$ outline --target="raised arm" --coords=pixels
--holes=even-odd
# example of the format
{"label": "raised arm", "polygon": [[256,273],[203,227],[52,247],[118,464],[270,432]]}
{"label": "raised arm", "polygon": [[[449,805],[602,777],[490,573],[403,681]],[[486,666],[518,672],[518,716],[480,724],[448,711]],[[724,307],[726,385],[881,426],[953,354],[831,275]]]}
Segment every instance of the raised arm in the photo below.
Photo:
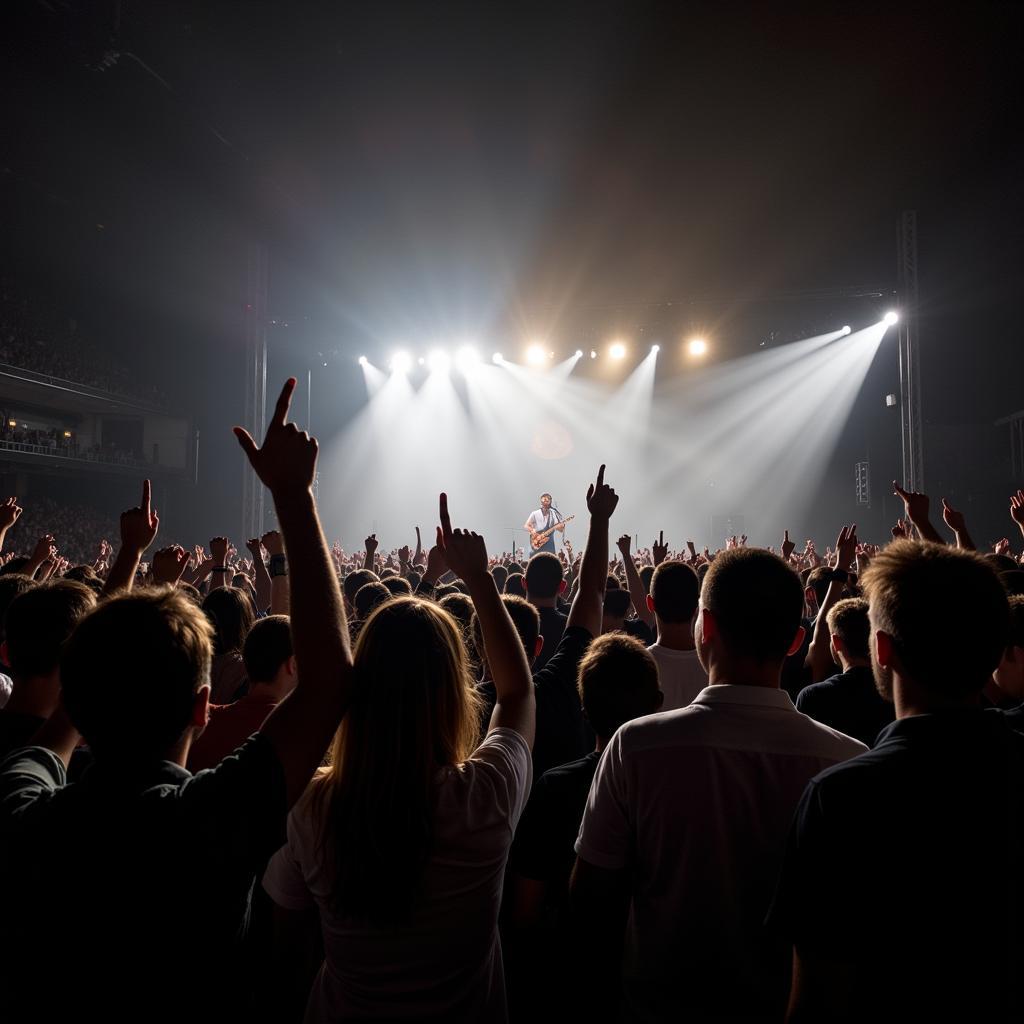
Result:
{"label": "raised arm", "polygon": [[[834,578],[830,583],[815,622],[815,626],[805,663],[810,668],[812,682],[819,682],[830,675],[834,666],[831,658],[830,645],[831,637],[827,622],[827,616],[832,607],[843,597],[846,585],[843,580]],[[857,545],[856,523],[842,529],[837,540],[836,571],[848,572],[855,558]]]}
{"label": "raised arm", "polygon": [[930,500],[927,494],[906,491],[893,480],[894,493],[902,499],[905,507],[905,516],[913,524],[922,540],[942,544],[946,543],[929,519]]}
{"label": "raised arm", "polygon": [[1024,535],[1024,491],[1018,490],[1015,495],[1011,495],[1009,513],[1012,519],[1017,525],[1023,537]]}
{"label": "raised arm", "polygon": [[7,532],[15,524],[22,513],[22,508],[18,506],[16,497],[10,497],[0,505],[0,551],[2,551]]}
{"label": "raised arm", "polygon": [[296,381],[291,377],[283,388],[261,449],[244,429],[236,426],[235,433],[255,472],[273,496],[291,572],[291,627],[298,680],[294,692],[276,707],[259,730],[272,742],[285,773],[289,807],[298,799],[321,762],[326,748],[350,702],[352,666],[344,607],[327,544],[321,528],[312,491],[317,455],[317,441],[286,420]]}
{"label": "raised arm", "polygon": [[617,545],[622,556],[628,588],[632,604],[638,618],[651,628],[655,629],[655,621],[653,613],[648,609],[646,599],[646,592],[634,561],[630,553],[630,543],[631,539],[628,534],[624,534],[617,540]]}
{"label": "raised arm", "polygon": [[578,579],[578,589],[570,610],[566,627],[581,626],[593,636],[599,635],[601,628],[608,562],[608,531],[610,518],[618,502],[618,497],[612,488],[604,483],[605,466],[601,464],[596,482],[588,487],[587,504],[590,515],[588,534]]}
{"label": "raised arm", "polygon": [[496,701],[489,728],[511,728],[521,734],[532,750],[535,734],[536,705],[532,678],[522,643],[497,590],[493,577],[488,570],[488,561],[483,538],[472,532],[452,529],[445,493],[440,494],[440,524],[437,540],[445,553],[447,564],[466,584],[480,623],[488,663],[496,692]]}
{"label": "raised arm", "polygon": [[103,591],[104,596],[123,590],[130,590],[143,553],[154,542],[159,526],[159,517],[157,511],[151,508],[151,485],[148,479],[143,481],[141,505],[122,512],[120,519],[121,545],[114,562],[109,571]]}
{"label": "raised arm", "polygon": [[365,554],[363,568],[373,571],[375,567],[374,556],[378,546],[378,541],[375,534],[372,534],[365,539]]}
{"label": "raised arm", "polygon": [[287,615],[290,611],[290,588],[288,574],[288,562],[281,533],[274,530],[266,532],[261,539],[261,543],[268,553],[270,561],[269,572],[270,586],[270,615]]}
{"label": "raised arm", "polygon": [[251,538],[245,543],[252,556],[257,607],[261,613],[267,611],[271,602],[271,579],[263,557],[263,546],[259,538]]}

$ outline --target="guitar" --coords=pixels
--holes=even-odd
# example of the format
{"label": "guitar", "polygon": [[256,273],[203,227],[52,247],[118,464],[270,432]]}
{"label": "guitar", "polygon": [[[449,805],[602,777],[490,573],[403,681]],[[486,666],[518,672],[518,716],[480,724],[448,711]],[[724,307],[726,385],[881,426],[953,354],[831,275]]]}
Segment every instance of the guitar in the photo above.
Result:
{"label": "guitar", "polygon": [[543,531],[536,532],[531,535],[531,545],[533,550],[537,550],[543,546],[547,540],[563,523],[567,523],[574,519],[576,515],[570,515],[558,523]]}

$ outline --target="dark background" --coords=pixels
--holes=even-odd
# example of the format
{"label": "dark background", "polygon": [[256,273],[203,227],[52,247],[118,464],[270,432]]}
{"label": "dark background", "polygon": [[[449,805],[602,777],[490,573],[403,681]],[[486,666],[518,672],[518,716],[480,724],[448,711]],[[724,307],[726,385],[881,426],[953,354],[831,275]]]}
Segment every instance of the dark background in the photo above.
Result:
{"label": "dark background", "polygon": [[[353,3],[71,2],[9,4],[4,15],[0,266],[58,299],[93,338],[140,361],[203,432],[200,489],[175,511],[190,528],[212,530],[225,516],[236,522],[242,463],[225,426],[241,417],[246,247],[261,241],[271,250],[271,313],[289,326],[271,329],[271,382],[315,368],[313,429],[334,433],[364,398],[354,355],[383,356],[400,338],[441,336],[516,337],[534,330],[575,337],[583,325],[641,324],[670,302],[693,320],[759,325],[723,333],[723,344],[756,349],[774,316],[781,337],[800,333],[799,312],[769,304],[744,319],[735,313],[779,293],[895,285],[897,217],[904,208],[918,211],[926,484],[967,507],[982,541],[1005,533],[1008,444],[988,424],[1024,406],[1017,303],[1021,268],[1021,5],[782,5]],[[876,494],[884,481],[886,424],[879,392],[850,425],[853,439],[880,430]],[[880,352],[875,391],[896,390],[891,343]],[[855,439],[839,455],[844,461],[862,445]]]}

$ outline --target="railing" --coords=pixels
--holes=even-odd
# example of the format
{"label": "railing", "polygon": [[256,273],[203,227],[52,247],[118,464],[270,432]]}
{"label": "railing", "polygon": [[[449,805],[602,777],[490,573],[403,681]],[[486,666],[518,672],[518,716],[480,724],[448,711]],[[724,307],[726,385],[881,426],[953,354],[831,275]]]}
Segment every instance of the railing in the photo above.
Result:
{"label": "railing", "polygon": [[0,363],[0,375],[39,384],[59,390],[108,401],[114,401],[122,405],[126,404],[154,411],[165,412],[164,405],[157,401],[123,393],[110,388],[104,388],[75,381],[8,363]]}
{"label": "railing", "polygon": [[34,455],[56,459],[132,467],[149,467],[151,463],[120,453],[115,454],[91,451],[80,451],[75,447],[50,446],[24,442],[0,440],[0,452],[4,451]]}

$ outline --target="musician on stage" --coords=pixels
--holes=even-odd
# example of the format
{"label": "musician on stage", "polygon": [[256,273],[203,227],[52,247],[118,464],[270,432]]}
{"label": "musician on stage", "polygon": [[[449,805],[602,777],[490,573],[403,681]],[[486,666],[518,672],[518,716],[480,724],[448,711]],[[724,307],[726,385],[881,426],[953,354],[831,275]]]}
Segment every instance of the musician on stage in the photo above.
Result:
{"label": "musician on stage", "polygon": [[[533,511],[528,518],[524,526],[532,538],[541,533],[554,527],[556,532],[564,532],[565,526],[562,515],[552,507],[552,499],[550,494],[545,493],[540,496],[540,508]],[[534,548],[531,553],[535,554],[541,551],[556,553],[553,532],[539,548]]]}

